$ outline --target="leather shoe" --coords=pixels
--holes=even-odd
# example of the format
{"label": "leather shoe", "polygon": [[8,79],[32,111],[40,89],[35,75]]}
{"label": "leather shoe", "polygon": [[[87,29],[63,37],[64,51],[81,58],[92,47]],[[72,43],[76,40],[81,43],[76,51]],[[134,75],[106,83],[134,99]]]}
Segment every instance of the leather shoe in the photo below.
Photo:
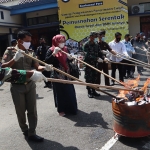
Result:
{"label": "leather shoe", "polygon": [[93,95],[92,94],[88,94],[89,99],[90,98],[93,98]]}
{"label": "leather shoe", "polygon": [[100,94],[95,91],[93,94],[93,96],[97,97],[102,95],[100,95]]}
{"label": "leather shoe", "polygon": [[31,135],[33,136],[29,136],[28,139],[28,140],[36,142],[43,142],[44,138],[41,137],[37,135]]}
{"label": "leather shoe", "polygon": [[28,136],[28,130],[27,130],[23,132],[23,134],[24,136]]}

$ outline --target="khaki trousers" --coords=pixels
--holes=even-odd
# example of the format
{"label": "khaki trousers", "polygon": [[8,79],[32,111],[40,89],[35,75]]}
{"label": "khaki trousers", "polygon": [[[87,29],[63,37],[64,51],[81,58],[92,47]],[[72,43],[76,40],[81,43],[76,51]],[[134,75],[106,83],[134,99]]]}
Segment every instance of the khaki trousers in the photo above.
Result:
{"label": "khaki trousers", "polygon": [[[20,127],[23,133],[24,132],[28,130],[28,135],[30,136],[36,134],[36,131],[35,131],[37,124],[37,116],[36,99],[36,86],[34,82],[32,81],[27,84],[11,84],[11,86],[10,88],[12,97],[15,107],[18,120]],[[27,115],[29,126],[29,128],[27,124],[26,123],[26,112],[27,110]]]}

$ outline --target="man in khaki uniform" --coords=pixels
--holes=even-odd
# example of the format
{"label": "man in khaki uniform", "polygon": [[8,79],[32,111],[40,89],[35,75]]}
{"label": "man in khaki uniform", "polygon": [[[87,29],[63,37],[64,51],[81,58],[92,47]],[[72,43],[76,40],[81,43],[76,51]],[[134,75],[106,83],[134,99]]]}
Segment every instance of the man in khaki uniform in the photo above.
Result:
{"label": "man in khaki uniform", "polygon": [[[32,80],[28,79],[25,84],[21,84],[11,83],[11,87],[10,88],[13,100],[15,107],[18,120],[20,127],[24,135],[27,136],[29,140],[39,142],[43,141],[44,138],[37,136],[35,131],[37,124],[37,117],[36,98],[36,86],[34,82]],[[41,66],[37,62],[26,56],[25,56],[19,51],[17,57],[15,54],[15,50],[10,49],[7,49],[4,54],[2,61],[2,67],[10,67],[13,69],[27,70],[31,70],[33,66],[36,70],[41,71],[45,71],[43,70],[51,71],[52,66],[51,65]],[[18,43],[15,49],[20,49],[24,52],[35,57],[35,54],[28,51],[29,47],[31,44],[31,35],[29,32],[25,31],[19,31],[18,34]],[[27,116],[29,124],[29,127],[26,123],[26,110],[27,112]]]}

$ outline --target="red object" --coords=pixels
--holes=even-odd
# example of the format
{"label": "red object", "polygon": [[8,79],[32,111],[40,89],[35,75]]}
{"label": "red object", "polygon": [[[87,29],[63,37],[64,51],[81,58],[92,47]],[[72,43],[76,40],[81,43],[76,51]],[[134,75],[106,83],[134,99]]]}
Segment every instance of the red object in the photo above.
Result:
{"label": "red object", "polygon": [[[56,57],[64,68],[66,72],[68,69],[68,67],[66,62],[67,58],[67,55],[61,52],[58,52],[56,55]],[[57,48],[62,39],[64,39],[65,42],[65,36],[61,35],[57,35],[53,37],[52,42],[52,47],[49,49],[53,52],[56,46]],[[68,53],[67,47],[63,47],[65,48],[61,48],[62,50],[63,51],[67,53]]]}
{"label": "red object", "polygon": [[126,104],[116,103],[113,101],[112,100],[113,118],[113,130],[120,135],[128,137],[144,137],[150,135],[150,104],[139,105],[131,106],[127,106]]}

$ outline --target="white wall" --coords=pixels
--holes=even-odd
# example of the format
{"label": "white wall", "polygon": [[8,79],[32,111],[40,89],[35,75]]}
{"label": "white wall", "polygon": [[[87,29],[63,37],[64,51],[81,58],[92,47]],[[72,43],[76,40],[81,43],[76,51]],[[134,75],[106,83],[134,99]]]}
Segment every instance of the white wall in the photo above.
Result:
{"label": "white wall", "polygon": [[134,37],[136,33],[140,32],[140,20],[139,16],[130,16],[129,19],[129,31],[130,35],[132,35]]}
{"label": "white wall", "polygon": [[49,15],[56,14],[58,13],[58,9],[47,9],[49,10],[45,10],[33,12],[27,13],[26,16],[28,18],[32,18],[41,16],[45,16]]}
{"label": "white wall", "polygon": [[6,6],[10,6],[17,5],[19,1],[20,0],[14,0],[10,2],[0,3],[0,5]]}
{"label": "white wall", "polygon": [[1,19],[0,17],[0,23],[3,22],[12,23],[21,24],[21,15],[10,16],[10,11],[8,10],[4,10],[0,9],[0,11],[3,11],[4,15],[4,19]]}

